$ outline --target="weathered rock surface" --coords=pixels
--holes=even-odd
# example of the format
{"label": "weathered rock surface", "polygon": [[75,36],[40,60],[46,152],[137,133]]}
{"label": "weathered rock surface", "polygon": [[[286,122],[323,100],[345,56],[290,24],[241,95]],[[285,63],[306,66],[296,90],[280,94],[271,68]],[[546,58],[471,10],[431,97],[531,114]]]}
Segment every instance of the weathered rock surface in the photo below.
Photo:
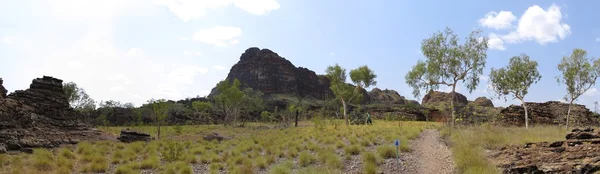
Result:
{"label": "weathered rock surface", "polygon": [[494,107],[493,103],[489,98],[483,97],[479,97],[477,98],[472,102],[475,106],[488,107]]}
{"label": "weathered rock surface", "polygon": [[[566,122],[566,116],[569,106],[567,103],[563,103],[556,101],[551,101],[543,103],[526,102],[528,109],[528,115],[530,120],[530,124],[545,124],[564,125]],[[570,124],[576,126],[582,126],[597,125],[597,122],[593,116],[593,113],[583,105],[573,104],[571,109]],[[515,125],[520,126],[524,125],[524,117],[525,111],[522,106],[516,105],[512,105],[501,110],[501,118],[499,118],[498,123],[506,125]]]}
{"label": "weathered rock surface", "polygon": [[[425,106],[428,105],[436,104],[441,103],[450,103],[452,97],[451,93],[442,92],[438,91],[429,91],[423,98],[421,104]],[[455,92],[454,95],[454,101],[456,106],[461,105],[466,105],[469,103],[468,102],[467,98],[463,95],[459,93]]]}
{"label": "weathered rock surface", "polygon": [[0,143],[5,144],[8,150],[19,150],[20,148],[47,147],[56,147],[62,144],[73,144],[83,140],[114,139],[114,137],[94,129],[80,121],[81,115],[70,107],[62,88],[62,80],[47,76],[41,78],[34,79],[28,90],[18,90],[12,93],[5,98],[0,100]]}
{"label": "weathered rock surface", "polygon": [[148,141],[152,140],[152,138],[149,134],[140,132],[134,131],[127,129],[123,129],[125,130],[121,130],[120,137],[118,137],[118,141],[119,140],[122,142],[130,143],[131,142],[140,141],[144,141],[148,142]]}
{"label": "weathered rock surface", "polygon": [[[251,47],[244,52],[241,56],[239,62],[232,67],[226,79],[232,81],[237,78],[245,87],[249,87],[261,91],[266,95],[273,94],[286,94],[297,95],[301,97],[312,97],[318,99],[324,99],[334,95],[329,88],[329,80],[324,76],[318,75],[313,71],[300,67],[294,66],[291,62],[268,49],[260,49],[255,47]],[[216,94],[216,89],[212,90],[211,95]]]}
{"label": "weathered rock surface", "polygon": [[368,92],[368,100],[369,104],[398,104],[402,105],[407,103],[405,98],[398,93],[397,91],[388,89],[382,90],[378,88],[375,88]]}
{"label": "weathered rock surface", "polygon": [[3,84],[3,80],[4,79],[0,78],[0,99],[6,98],[7,92],[8,91],[4,88]]}
{"label": "weathered rock surface", "polygon": [[600,171],[600,140],[597,132],[593,132],[593,128],[584,130],[575,129],[568,136],[567,140],[554,142],[526,143],[525,146],[508,146],[489,154],[491,161],[498,167],[503,169],[503,173],[592,173]]}

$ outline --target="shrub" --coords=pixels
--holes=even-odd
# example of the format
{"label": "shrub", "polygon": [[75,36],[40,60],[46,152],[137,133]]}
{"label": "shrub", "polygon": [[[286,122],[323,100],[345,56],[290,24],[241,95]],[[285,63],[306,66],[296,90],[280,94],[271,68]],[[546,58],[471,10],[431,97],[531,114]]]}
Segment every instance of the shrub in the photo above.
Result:
{"label": "shrub", "polygon": [[363,162],[364,163],[371,163],[378,164],[378,159],[376,155],[374,153],[370,152],[365,152],[360,156],[362,156]]}
{"label": "shrub", "polygon": [[183,144],[175,141],[168,141],[165,147],[163,147],[163,151],[161,151],[162,156],[163,154],[163,159],[164,159],[171,162],[178,161],[182,159],[184,147]]}
{"label": "shrub", "polygon": [[346,154],[351,155],[358,155],[360,152],[360,147],[357,145],[349,145],[351,146],[347,146],[345,150]]}
{"label": "shrub", "polygon": [[45,149],[35,149],[33,153],[33,167],[39,171],[49,171],[53,169],[54,168],[53,159],[53,153]]}
{"label": "shrub", "polygon": [[288,151],[287,155],[289,156],[287,157],[294,158],[298,156],[298,152],[297,148],[290,148]]}
{"label": "shrub", "polygon": [[269,173],[272,174],[288,174],[292,173],[293,162],[288,160],[287,161],[280,163],[282,164],[275,165],[272,167]]}
{"label": "shrub", "polygon": [[143,160],[140,165],[140,168],[143,169],[154,169],[158,168],[160,164],[160,160],[159,160],[158,156],[154,155],[148,158]]}
{"label": "shrub", "polygon": [[376,174],[377,172],[377,165],[373,163],[363,163],[364,167],[363,166],[364,172],[366,174]]}
{"label": "shrub", "polygon": [[377,152],[379,155],[381,157],[385,159],[395,158],[397,154],[396,153],[396,148],[395,150],[394,146],[389,145],[385,145],[377,148]]}
{"label": "shrub", "polygon": [[256,166],[260,169],[265,169],[267,167],[268,163],[267,159],[264,158],[266,157],[261,157],[263,156],[259,157],[255,160]]}
{"label": "shrub", "polygon": [[299,156],[299,162],[302,167],[304,167],[309,166],[309,165],[314,163],[315,161],[315,157],[310,153],[306,151],[303,151]]}
{"label": "shrub", "polygon": [[140,172],[133,169],[128,165],[121,165],[117,166],[115,170],[115,174],[135,174]]}

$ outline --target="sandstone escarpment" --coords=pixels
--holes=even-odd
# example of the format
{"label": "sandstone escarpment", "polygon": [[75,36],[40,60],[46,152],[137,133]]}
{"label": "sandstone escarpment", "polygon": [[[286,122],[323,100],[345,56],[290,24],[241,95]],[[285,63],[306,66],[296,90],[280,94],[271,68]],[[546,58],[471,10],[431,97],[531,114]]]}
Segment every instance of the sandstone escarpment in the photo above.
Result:
{"label": "sandstone escarpment", "polygon": [[[246,50],[241,56],[239,62],[232,67],[226,79],[232,81],[237,78],[241,82],[244,87],[249,87],[261,91],[266,95],[273,94],[287,94],[302,97],[310,97],[318,99],[325,99],[334,95],[329,89],[329,80],[323,76],[319,76],[313,71],[300,67],[296,67],[288,60],[280,56],[276,53],[268,49],[261,49],[253,47]],[[211,95],[215,94],[217,90],[213,89]]]}
{"label": "sandstone escarpment", "polygon": [[96,130],[85,124],[80,121],[81,115],[70,107],[66,97],[63,92],[62,84],[62,80],[47,76],[41,78],[34,79],[28,90],[18,90],[12,93],[5,98],[0,100],[0,144],[5,144],[8,150],[17,150],[21,148],[38,147],[56,147],[61,144],[70,143],[76,143],[82,140],[110,139],[111,137]]}
{"label": "sandstone escarpment", "polygon": [[476,98],[472,103],[476,106],[487,107],[494,107],[493,102],[489,99],[485,97],[480,97]]}
{"label": "sandstone escarpment", "polygon": [[[569,106],[569,103],[562,103],[558,101],[551,101],[543,103],[527,102],[526,103],[528,110],[528,116],[530,120],[530,124],[545,124],[564,125],[566,122],[566,117]],[[583,105],[573,104],[571,107],[570,120],[570,124],[575,126],[586,125],[597,125],[596,118],[593,117],[593,113]],[[524,117],[525,111],[523,107],[518,105],[512,105],[501,110],[501,118],[499,118],[498,123],[506,125],[516,125],[520,126],[524,125]]]}
{"label": "sandstone escarpment", "polygon": [[0,99],[2,99],[6,97],[7,91],[4,87],[3,85],[3,81],[1,77],[0,80]]}

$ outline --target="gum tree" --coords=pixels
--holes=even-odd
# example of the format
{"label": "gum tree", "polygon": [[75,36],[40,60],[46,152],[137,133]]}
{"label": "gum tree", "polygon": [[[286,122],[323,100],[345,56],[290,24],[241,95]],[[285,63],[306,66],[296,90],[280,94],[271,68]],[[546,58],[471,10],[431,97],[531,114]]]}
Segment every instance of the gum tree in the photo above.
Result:
{"label": "gum tree", "polygon": [[161,127],[164,123],[168,116],[169,105],[165,99],[156,100],[152,99],[148,101],[148,103],[152,109],[155,122],[155,123],[157,127],[157,138],[160,139],[161,131]]}
{"label": "gum tree", "polygon": [[326,70],[327,77],[330,81],[330,88],[333,92],[336,97],[336,100],[338,100],[342,103],[343,109],[343,115],[347,125],[349,125],[349,122],[347,114],[347,105],[354,101],[360,100],[364,96],[360,89],[368,88],[377,84],[376,79],[377,75],[369,68],[366,65],[350,71],[350,77],[355,86],[346,83],[347,74],[346,73],[346,69],[341,67],[337,63],[333,66],[328,66]]}
{"label": "gum tree", "polygon": [[225,121],[224,125],[234,125],[237,120],[241,106],[241,102],[243,101],[244,97],[244,92],[240,90],[241,83],[237,78],[233,80],[233,83],[230,83],[229,80],[224,80],[218,83],[216,87],[219,94],[213,97],[215,101],[215,106],[222,111],[225,117]]}
{"label": "gum tree", "polygon": [[574,101],[592,87],[596,82],[600,74],[600,59],[589,58],[586,50],[580,49],[574,49],[570,56],[564,56],[561,61],[558,65],[558,70],[561,71],[561,75],[556,77],[558,82],[566,85],[567,89],[567,93],[564,98],[569,104],[568,110],[566,118],[566,128],[568,131],[569,124],[569,120],[571,108]]}
{"label": "gum tree", "polygon": [[479,83],[479,76],[481,75],[487,59],[488,38],[481,36],[481,30],[476,30],[472,31],[463,44],[459,44],[458,38],[451,29],[447,27],[443,32],[438,32],[434,34],[429,38],[422,41],[421,45],[421,50],[426,59],[425,61],[419,60],[415,66],[405,76],[406,83],[413,88],[413,96],[419,97],[422,90],[426,91],[439,89],[439,85],[452,87],[450,104],[452,109],[452,125],[455,125],[455,118],[454,95],[458,82],[463,82],[469,92],[474,91]]}
{"label": "gum tree", "polygon": [[533,84],[537,83],[541,78],[541,76],[537,69],[538,64],[536,61],[530,60],[530,57],[525,54],[521,54],[520,56],[515,56],[510,59],[508,66],[496,70],[492,68],[490,75],[490,79],[492,87],[495,92],[499,98],[503,96],[506,101],[506,96],[511,95],[516,99],[520,100],[525,110],[525,126],[528,130],[528,113],[526,104],[524,98],[528,92],[528,88]]}

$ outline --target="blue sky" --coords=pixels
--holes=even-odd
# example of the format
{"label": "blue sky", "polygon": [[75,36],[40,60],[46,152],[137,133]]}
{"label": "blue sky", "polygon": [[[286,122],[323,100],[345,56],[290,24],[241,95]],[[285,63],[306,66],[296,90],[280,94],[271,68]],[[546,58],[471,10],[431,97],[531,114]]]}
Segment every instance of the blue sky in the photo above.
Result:
{"label": "blue sky", "polygon": [[[151,98],[177,99],[206,95],[217,82],[225,78],[230,67],[237,62],[241,53],[249,47],[269,48],[299,66],[306,67],[322,75],[327,66],[337,63],[349,69],[368,64],[378,75],[378,88],[396,90],[402,95],[415,100],[403,77],[419,59],[424,59],[420,51],[420,41],[449,26],[463,39],[474,29],[479,28],[491,39],[487,66],[478,89],[470,94],[461,86],[458,90],[472,100],[479,96],[493,96],[487,89],[486,77],[492,67],[498,68],[506,65],[510,57],[525,53],[538,62],[542,80],[532,86],[526,100],[538,102],[561,99],[565,93],[565,86],[559,86],[554,77],[559,75],[555,65],[575,48],[585,48],[591,57],[600,57],[600,23],[594,21],[598,2],[558,1],[435,1],[431,0],[415,1],[375,0],[371,1],[263,0],[128,0],[124,1],[114,0],[97,1],[85,0],[12,1],[0,0],[0,75],[4,80],[4,86],[10,91],[27,88],[33,78],[50,75],[79,84],[96,100],[115,100],[140,104]],[[594,88],[578,101],[592,108],[600,93]],[[494,100],[494,104],[505,106],[519,102],[510,100]]]}

